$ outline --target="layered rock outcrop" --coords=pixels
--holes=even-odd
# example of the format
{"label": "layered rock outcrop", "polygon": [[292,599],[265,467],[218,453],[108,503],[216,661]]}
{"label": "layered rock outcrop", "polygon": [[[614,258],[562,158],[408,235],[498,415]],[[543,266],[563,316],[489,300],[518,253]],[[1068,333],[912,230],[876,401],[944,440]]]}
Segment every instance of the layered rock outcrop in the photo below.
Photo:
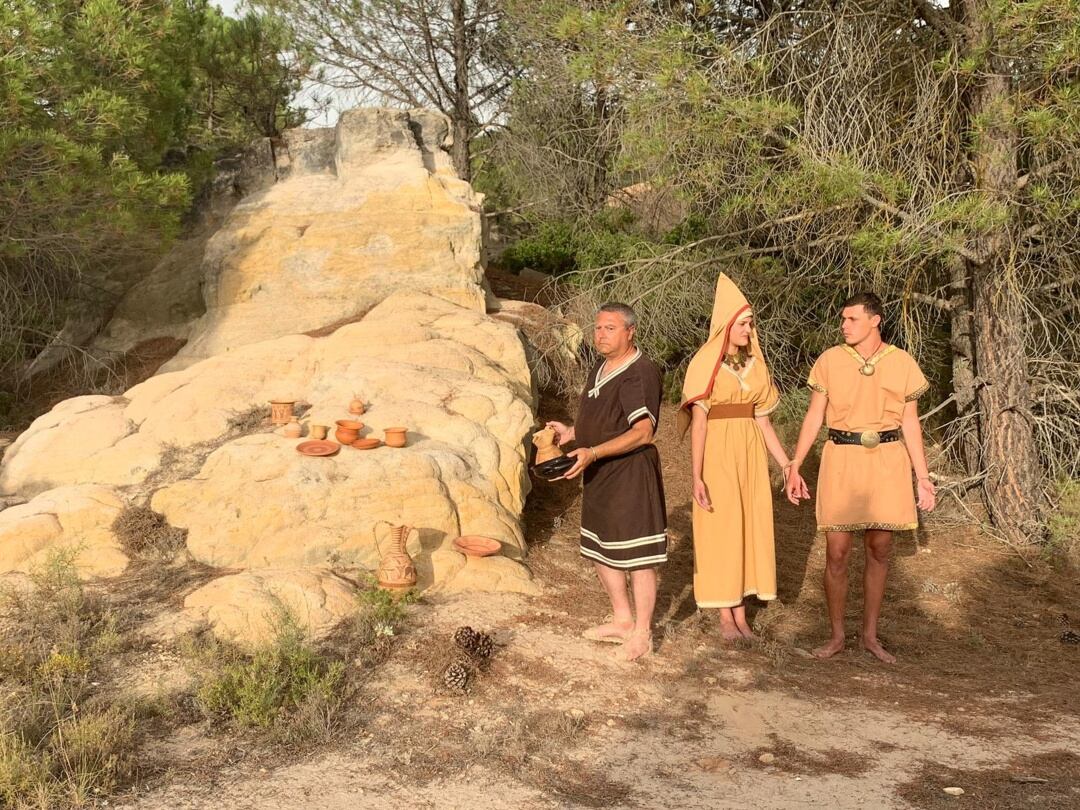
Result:
{"label": "layered rock outcrop", "polygon": [[[38,419],[7,449],[0,467],[0,493],[34,499],[0,513],[0,572],[25,569],[34,556],[66,542],[68,528],[40,517],[57,498],[96,497],[102,509],[79,525],[94,526],[97,563],[82,566],[86,574],[111,576],[127,562],[108,527],[125,504],[146,504],[187,533],[187,551],[195,560],[226,570],[244,569],[188,595],[186,614],[211,622],[226,637],[259,635],[267,602],[282,598],[318,631],[352,604],[341,589],[379,563],[378,535],[391,523],[417,527],[410,545],[423,587],[537,590],[521,560],[526,550],[518,521],[528,486],[525,441],[533,426],[533,385],[519,330],[486,316],[482,278],[480,197],[453,175],[443,147],[450,131],[441,115],[360,109],[344,115],[336,130],[290,133],[287,154],[276,154],[276,181],[240,201],[207,243],[200,274],[205,313],[181,327],[179,317],[164,324],[189,342],[164,371],[117,397],[89,396],[66,400]],[[309,458],[253,415],[272,399],[293,398],[303,403],[307,423],[333,425],[356,393],[370,403],[364,434],[399,425],[409,427],[407,447],[360,451],[346,447],[330,458]],[[458,534],[484,534],[501,540],[504,552],[498,557],[468,560],[449,544]],[[121,342],[138,339],[138,307],[133,302],[112,337]],[[143,311],[159,321],[166,305],[147,284]],[[16,525],[34,525],[37,539],[16,548]]]}

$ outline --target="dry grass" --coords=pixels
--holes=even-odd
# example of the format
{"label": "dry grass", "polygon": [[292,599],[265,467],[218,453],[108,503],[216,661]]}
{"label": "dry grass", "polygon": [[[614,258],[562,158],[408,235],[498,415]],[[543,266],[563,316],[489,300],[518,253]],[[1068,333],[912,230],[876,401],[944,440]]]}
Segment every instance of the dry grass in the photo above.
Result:
{"label": "dry grass", "polygon": [[171,526],[163,516],[144,506],[137,506],[128,504],[121,512],[114,521],[111,527],[125,549],[132,555],[163,560],[171,560],[184,547],[187,531]]}
{"label": "dry grass", "polygon": [[0,652],[0,807],[53,810],[84,805],[119,788],[133,777],[136,745],[135,718],[129,709],[97,687],[111,672],[108,662],[128,643],[122,633],[122,620],[103,598],[86,590],[78,581],[73,554],[57,554],[31,575],[31,586],[25,590],[8,590],[3,596],[3,648]]}
{"label": "dry grass", "polygon": [[[788,773],[803,775],[839,775],[852,778],[860,776],[872,770],[876,764],[876,760],[863,754],[858,754],[844,749],[832,748],[822,751],[813,751],[801,749],[789,741],[782,739],[778,734],[772,733],[770,737],[772,744],[754,749],[743,756],[745,764],[754,768],[771,768]],[[769,762],[761,762],[761,756],[771,754],[774,759]]]}
{"label": "dry grass", "polygon": [[[1052,752],[1015,758],[1002,767],[979,769],[966,769],[925,761],[915,777],[897,787],[896,792],[901,799],[924,810],[939,808],[954,808],[960,800],[981,810],[1020,810],[1024,808],[1043,810],[1072,810],[1080,805],[1080,756],[1076,752],[1061,750]],[[966,793],[959,799],[943,792],[944,787],[961,787]]]}

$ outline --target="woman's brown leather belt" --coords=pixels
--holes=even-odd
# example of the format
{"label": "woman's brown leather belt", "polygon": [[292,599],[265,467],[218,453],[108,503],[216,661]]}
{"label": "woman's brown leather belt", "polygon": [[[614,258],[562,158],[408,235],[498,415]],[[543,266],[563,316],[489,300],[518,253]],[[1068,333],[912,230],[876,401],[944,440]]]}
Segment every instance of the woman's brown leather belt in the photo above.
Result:
{"label": "woman's brown leather belt", "polygon": [[754,418],[755,414],[755,406],[752,402],[743,404],[721,404],[713,405],[708,412],[708,419]]}

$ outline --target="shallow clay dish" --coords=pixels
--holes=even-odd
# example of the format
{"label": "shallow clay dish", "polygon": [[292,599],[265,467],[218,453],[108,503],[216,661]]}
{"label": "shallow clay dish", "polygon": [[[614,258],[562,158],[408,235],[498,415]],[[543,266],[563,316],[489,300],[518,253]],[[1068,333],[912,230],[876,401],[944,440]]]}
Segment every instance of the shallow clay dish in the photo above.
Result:
{"label": "shallow clay dish", "polygon": [[457,537],[453,542],[455,549],[467,555],[472,556],[480,557],[492,555],[498,553],[501,549],[501,543],[497,540],[487,537],[475,535]]}
{"label": "shallow clay dish", "polygon": [[537,465],[532,468],[533,473],[544,480],[553,481],[557,479],[572,468],[576,462],[575,457],[566,456],[560,456]]}
{"label": "shallow clay dish", "polygon": [[360,450],[364,450],[373,449],[381,445],[382,441],[376,438],[361,438],[351,443],[351,447]]}
{"label": "shallow clay dish", "polygon": [[338,443],[327,440],[310,440],[299,443],[296,448],[300,453],[309,456],[319,457],[335,455],[339,451],[341,446]]}

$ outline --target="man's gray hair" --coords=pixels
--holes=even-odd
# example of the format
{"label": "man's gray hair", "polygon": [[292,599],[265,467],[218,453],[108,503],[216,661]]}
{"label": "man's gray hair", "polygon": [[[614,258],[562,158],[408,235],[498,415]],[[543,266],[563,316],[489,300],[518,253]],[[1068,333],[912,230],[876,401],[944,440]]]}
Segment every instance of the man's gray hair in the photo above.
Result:
{"label": "man's gray hair", "polygon": [[608,302],[599,307],[596,314],[603,312],[612,313],[616,313],[622,316],[626,327],[636,327],[637,323],[637,316],[635,310],[630,306],[626,304],[618,302]]}

